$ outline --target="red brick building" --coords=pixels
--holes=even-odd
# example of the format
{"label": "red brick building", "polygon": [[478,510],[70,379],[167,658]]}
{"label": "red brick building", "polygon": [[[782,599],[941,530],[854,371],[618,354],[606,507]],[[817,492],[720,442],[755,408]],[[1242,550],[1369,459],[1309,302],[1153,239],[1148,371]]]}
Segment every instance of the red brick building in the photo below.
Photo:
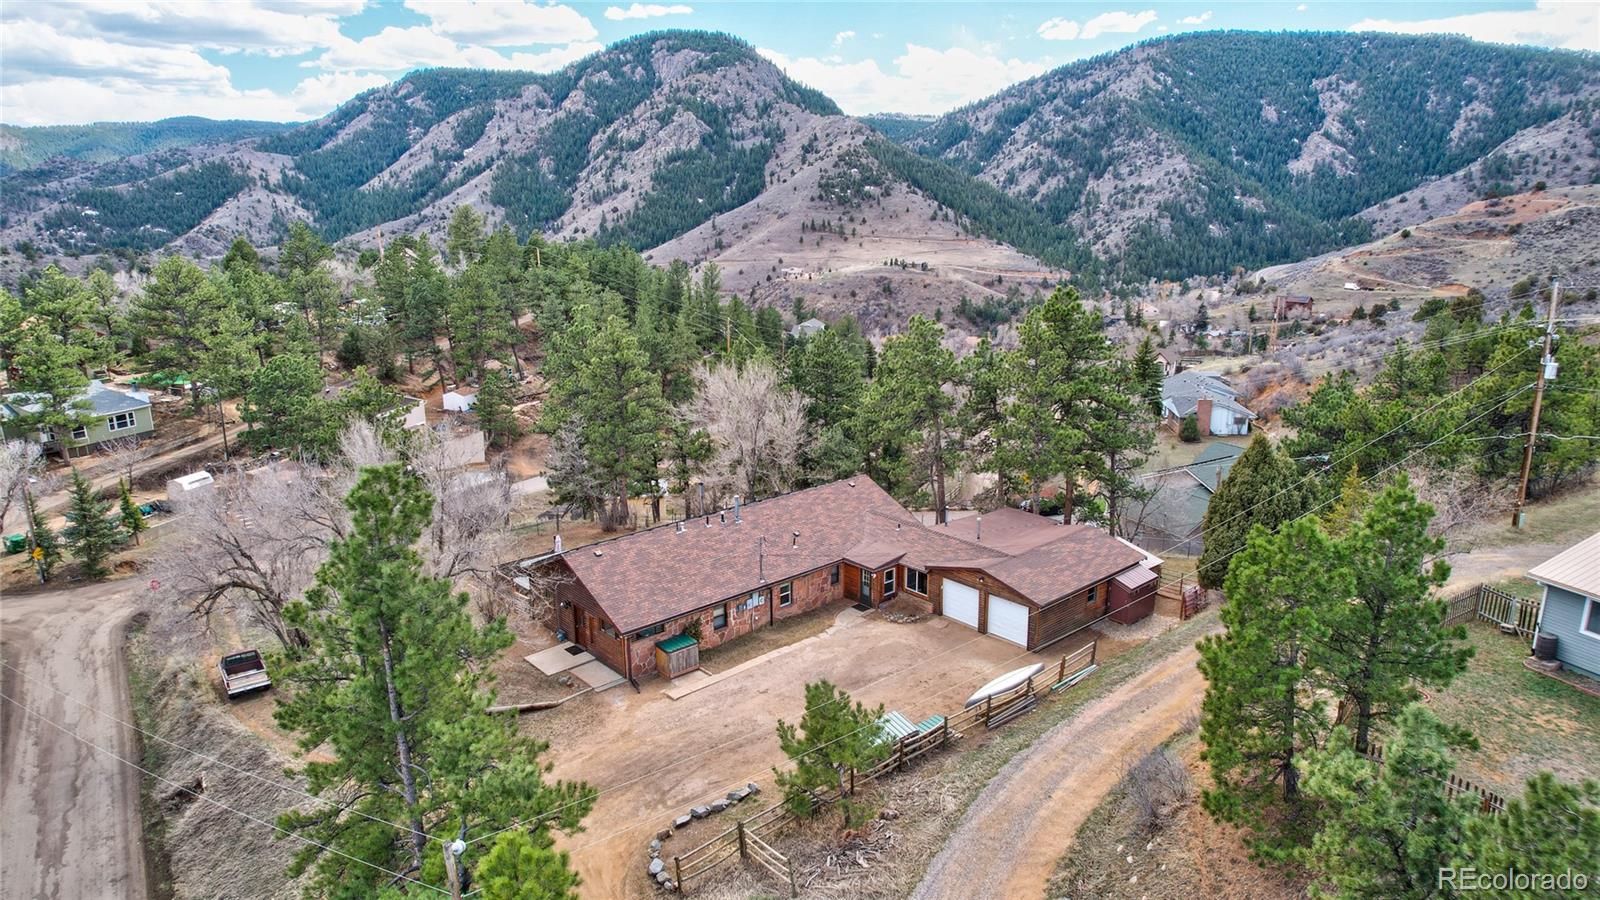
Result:
{"label": "red brick building", "polygon": [[655,643],[688,632],[706,649],[845,598],[875,608],[891,596],[1032,650],[1039,648],[1107,614],[1113,579],[1146,567],[1147,555],[1091,526],[1062,524],[1019,510],[1006,509],[940,526],[925,526],[872,481],[862,476],[727,509],[717,514],[658,527],[528,561],[524,565],[556,577],[551,626],[625,677],[636,679],[656,671]]}

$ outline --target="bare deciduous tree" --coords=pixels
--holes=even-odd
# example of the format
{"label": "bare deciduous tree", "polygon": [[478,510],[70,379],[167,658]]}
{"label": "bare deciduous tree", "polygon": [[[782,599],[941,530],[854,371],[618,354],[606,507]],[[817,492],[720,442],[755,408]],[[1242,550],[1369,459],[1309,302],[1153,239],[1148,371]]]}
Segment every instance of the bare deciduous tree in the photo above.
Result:
{"label": "bare deciduous tree", "polygon": [[805,435],[804,401],[797,393],[784,386],[777,371],[766,361],[750,360],[741,367],[729,363],[703,366],[697,374],[698,390],[685,411],[690,420],[710,436],[716,451],[708,470],[708,479],[723,489],[741,490],[751,497],[784,491],[790,488],[798,471],[799,454]]}
{"label": "bare deciduous tree", "polygon": [[138,464],[150,458],[154,451],[152,445],[141,441],[136,437],[123,437],[103,442],[98,449],[107,470],[116,473],[132,487],[134,470]]}
{"label": "bare deciduous tree", "polygon": [[[1416,496],[1433,507],[1435,512],[1429,527],[1430,535],[1446,539],[1449,548],[1453,535],[1467,525],[1496,517],[1510,510],[1513,498],[1506,486],[1486,482],[1475,473],[1471,464],[1446,469],[1415,463],[1404,468],[1406,475]],[[1451,546],[1452,553],[1458,549]]]}
{"label": "bare deciduous tree", "polygon": [[4,523],[14,503],[20,509],[23,492],[29,478],[34,476],[42,458],[42,451],[38,444],[29,441],[11,440],[0,445],[0,524]]}

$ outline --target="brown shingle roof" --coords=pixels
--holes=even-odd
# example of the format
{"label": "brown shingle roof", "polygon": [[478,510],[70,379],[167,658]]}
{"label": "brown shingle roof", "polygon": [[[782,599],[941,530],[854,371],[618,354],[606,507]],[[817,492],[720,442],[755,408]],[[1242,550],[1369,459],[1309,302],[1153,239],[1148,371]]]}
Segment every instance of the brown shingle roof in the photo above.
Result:
{"label": "brown shingle roof", "polygon": [[[843,560],[876,570],[897,562],[920,569],[943,565],[980,568],[1042,605],[1138,563],[1143,556],[1089,525],[1064,526],[1018,510],[1003,510],[985,517],[983,543],[968,540],[957,528],[925,527],[869,478],[860,476],[744,505],[737,522],[732,512],[689,520],[681,533],[673,523],[564,552],[561,557],[619,632],[629,633]],[[993,543],[991,520],[1017,555]]]}
{"label": "brown shingle roof", "polygon": [[870,479],[860,476],[744,505],[738,523],[730,509],[725,522],[717,515],[689,520],[681,534],[670,524],[564,552],[562,558],[619,631],[628,633],[845,559],[876,569],[905,558],[912,566],[953,555],[984,556],[984,551],[952,537],[933,534]]}
{"label": "brown shingle roof", "polygon": [[[943,526],[933,526],[936,530],[995,549],[1007,555],[1016,555],[1067,536],[1072,528],[1048,518],[1019,509],[1003,507],[981,515],[959,518]],[[981,540],[978,534],[980,527],[979,518],[981,518]]]}

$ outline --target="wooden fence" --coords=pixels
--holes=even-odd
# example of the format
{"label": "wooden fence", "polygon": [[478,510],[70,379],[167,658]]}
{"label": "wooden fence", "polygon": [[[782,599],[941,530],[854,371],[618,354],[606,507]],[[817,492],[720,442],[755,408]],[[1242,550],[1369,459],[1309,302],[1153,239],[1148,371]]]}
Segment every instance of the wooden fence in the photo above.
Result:
{"label": "wooden fence", "polygon": [[[1090,675],[1097,667],[1097,644],[1093,642],[1061,657],[1057,663],[1013,689],[944,717],[940,724],[928,730],[913,732],[894,741],[884,759],[868,770],[848,772],[842,796],[854,795],[858,782],[871,781],[904,769],[917,759],[944,746],[980,725],[987,730],[996,728],[1031,710],[1042,696],[1071,687]],[[792,863],[766,841],[797,818],[783,802],[743,820],[695,848],[673,857],[673,876],[679,891],[687,892],[690,885],[736,855],[754,863],[788,884],[791,898],[796,890]],[[839,791],[820,791],[811,793],[812,806],[826,806],[841,798]]]}
{"label": "wooden fence", "polygon": [[[1450,798],[1466,795],[1477,797],[1481,812],[1495,814],[1504,813],[1507,803],[1503,796],[1452,774],[1442,781],[1446,788],[1446,796]],[[1364,754],[1365,758],[1382,765],[1384,761],[1384,753],[1382,745],[1376,742],[1370,742],[1368,753]]]}
{"label": "wooden fence", "polygon": [[1532,637],[1536,629],[1542,604],[1542,600],[1520,598],[1485,584],[1480,584],[1447,597],[1448,610],[1443,624],[1450,626],[1476,620],[1491,622],[1524,637]]}

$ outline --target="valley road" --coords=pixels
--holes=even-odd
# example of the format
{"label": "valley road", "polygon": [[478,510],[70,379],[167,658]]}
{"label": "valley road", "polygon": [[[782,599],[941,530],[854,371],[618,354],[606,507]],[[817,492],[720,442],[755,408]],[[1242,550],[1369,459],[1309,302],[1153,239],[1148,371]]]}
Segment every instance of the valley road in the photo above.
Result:
{"label": "valley road", "polygon": [[124,653],[124,630],[145,587],[138,578],[71,589],[9,594],[0,599],[0,662],[0,722],[0,899],[77,900],[81,898],[145,898],[147,890],[139,811],[140,771],[116,757],[137,763],[140,753],[133,733],[112,718],[132,721]]}
{"label": "valley road", "polygon": [[963,900],[970,897],[1032,898],[1041,896],[1060,856],[1066,852],[1080,826],[1122,776],[1123,768],[1173,735],[1188,717],[1198,712],[1206,682],[1196,667],[1199,651],[1191,644],[1160,660],[1134,678],[1089,704],[1011,759],[978,796],[912,895],[915,900]]}

